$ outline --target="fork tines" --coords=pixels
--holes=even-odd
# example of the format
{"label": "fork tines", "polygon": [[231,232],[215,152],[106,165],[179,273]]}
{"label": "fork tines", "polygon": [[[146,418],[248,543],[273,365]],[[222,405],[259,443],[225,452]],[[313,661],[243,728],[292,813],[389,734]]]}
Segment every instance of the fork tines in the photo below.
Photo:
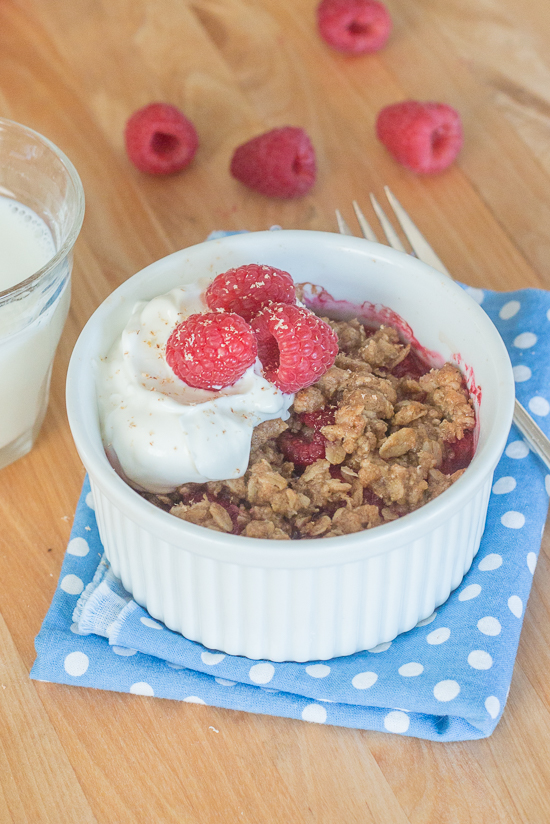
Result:
{"label": "fork tines", "polygon": [[[389,203],[396,218],[415,255],[421,260],[451,278],[450,274],[433,249],[426,240],[403,207],[389,188],[385,185],[384,190]],[[370,197],[373,209],[379,221],[387,241],[392,248],[405,252],[406,250],[386,214],[373,194],[371,192]],[[377,242],[378,238],[355,200],[353,202],[353,207],[363,235],[366,239]],[[353,233],[337,209],[336,214],[340,233],[349,235]]]}

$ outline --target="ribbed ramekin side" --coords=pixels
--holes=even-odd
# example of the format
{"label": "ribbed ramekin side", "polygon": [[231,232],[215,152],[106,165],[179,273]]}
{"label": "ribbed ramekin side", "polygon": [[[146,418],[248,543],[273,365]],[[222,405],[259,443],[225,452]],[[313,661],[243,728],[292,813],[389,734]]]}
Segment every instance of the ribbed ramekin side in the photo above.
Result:
{"label": "ribbed ramekin side", "polygon": [[111,565],[135,600],[170,628],[212,649],[256,659],[308,661],[327,659],[375,647],[416,626],[446,600],[470,566],[481,539],[491,482],[490,478],[460,511],[433,531],[411,543],[360,561],[314,568],[282,569],[231,564],[198,555],[182,546],[173,546],[139,527],[106,498],[99,487],[92,484],[99,530]]}
{"label": "ribbed ramekin side", "polygon": [[473,509],[470,525],[470,533],[467,544],[471,547],[471,551],[463,553],[462,564],[459,563],[459,556],[457,552],[456,564],[453,573],[452,591],[457,588],[465,575],[471,567],[473,559],[479,548],[485,527],[489,500],[493,479],[493,473],[486,480],[484,484],[479,488],[475,497],[472,501]]}
{"label": "ribbed ramekin side", "polygon": [[274,569],[269,571],[266,582],[267,621],[265,627],[266,635],[269,640],[269,658],[276,661],[284,660],[288,650],[289,640],[294,632],[292,623],[293,617],[291,578],[294,571],[287,569]]}
{"label": "ribbed ramekin side", "polygon": [[[109,499],[105,497],[100,487],[95,483],[94,478],[90,476],[91,489],[94,501],[94,506],[97,524],[99,533],[103,546],[115,575],[122,578],[120,560],[118,548],[122,542],[117,537],[115,532],[119,520],[118,515],[118,511],[114,508]],[[113,520],[112,515],[117,515]]]}

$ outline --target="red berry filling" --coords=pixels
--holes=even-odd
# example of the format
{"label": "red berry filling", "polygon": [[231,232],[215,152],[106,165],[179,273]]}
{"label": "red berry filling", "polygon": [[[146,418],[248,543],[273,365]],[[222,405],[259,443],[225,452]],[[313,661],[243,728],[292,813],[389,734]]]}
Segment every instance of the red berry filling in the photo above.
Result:
{"label": "red berry filling", "polygon": [[264,306],[271,303],[284,303],[293,304],[297,301],[293,279],[287,272],[267,265],[250,264],[231,269],[218,275],[206,291],[205,297],[208,307],[213,310],[222,310],[238,314],[248,322]]}
{"label": "red berry filling", "polygon": [[325,408],[311,412],[300,413],[298,416],[301,422],[315,431],[320,431],[322,427],[335,424],[335,417],[336,407],[328,406]]}
{"label": "red berry filling", "polygon": [[128,157],[140,171],[156,175],[164,175],[181,171],[192,161],[198,147],[198,137],[194,126],[188,118],[174,106],[164,103],[152,103],[137,111],[128,120],[125,131],[125,140]]}
{"label": "red berry filling", "polygon": [[168,340],[166,347],[166,360],[176,375],[189,386],[209,390],[217,390],[234,384],[255,361],[257,354],[256,340],[251,328],[240,316],[232,313],[208,313],[192,315],[176,327]]}
{"label": "red berry filling", "polygon": [[462,126],[459,113],[449,105],[430,102],[405,101],[387,107],[381,110],[377,118],[376,131],[379,139],[390,153],[399,163],[415,172],[423,174],[437,173],[447,168],[456,158],[462,146],[463,140]]}
{"label": "red berry filling", "polygon": [[251,323],[258,342],[258,355],[263,365],[265,377],[285,393],[293,393],[314,383],[332,366],[338,352],[338,342],[337,335],[328,324],[308,310],[297,306],[282,304],[274,304],[261,310]]}
{"label": "red berry filling", "polygon": [[391,369],[391,373],[397,378],[406,377],[417,380],[423,375],[430,371],[431,367],[414,348],[411,348],[406,357],[399,363]]}
{"label": "red berry filling", "polygon": [[279,436],[277,443],[286,460],[291,462],[299,466],[306,466],[315,463],[317,460],[325,458],[325,446],[327,442],[323,435],[319,432],[314,432],[309,439],[304,436],[298,435],[287,430]]}
{"label": "red berry filling", "polygon": [[471,463],[474,453],[474,446],[473,431],[465,431],[462,439],[452,443],[446,442],[445,447],[444,456],[439,470],[448,476],[459,470],[464,469]]}
{"label": "red berry filling", "polygon": [[231,160],[230,169],[231,175],[248,187],[267,196],[285,198],[292,198],[304,195],[313,186],[316,176],[316,165],[314,149],[306,132],[300,128],[287,126],[269,131],[250,140],[236,149]]}
{"label": "red berry filling", "polygon": [[386,43],[391,32],[392,24],[391,17],[383,4],[374,0],[323,0],[318,7],[317,12],[318,25],[321,36],[328,44],[338,51],[354,54],[361,54],[374,52],[382,48]]}

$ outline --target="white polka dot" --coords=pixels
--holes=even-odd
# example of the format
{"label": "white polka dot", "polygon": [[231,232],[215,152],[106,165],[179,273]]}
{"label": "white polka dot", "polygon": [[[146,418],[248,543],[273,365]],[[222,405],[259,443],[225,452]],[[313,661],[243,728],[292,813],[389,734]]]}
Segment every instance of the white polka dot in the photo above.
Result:
{"label": "white polka dot", "polygon": [[537,562],[537,557],[535,553],[534,552],[530,552],[527,556],[527,565],[532,575],[533,574],[536,568]]}
{"label": "white polka dot", "polygon": [[131,685],[129,692],[136,695],[149,696],[154,696],[154,691],[152,687],[148,683],[144,682],[137,682]]}
{"label": "white polka dot", "polygon": [[123,657],[129,657],[135,655],[137,652],[137,650],[118,646],[113,646],[112,651],[116,654]]}
{"label": "white polka dot", "polygon": [[515,489],[517,485],[515,478],[508,476],[504,476],[497,480],[493,486],[492,490],[494,494],[500,495],[509,493]]}
{"label": "white polka dot", "polygon": [[322,724],[326,722],[327,714],[326,709],[322,706],[318,704],[310,704],[304,708],[301,714],[302,719],[309,722]]}
{"label": "white polka dot", "polygon": [[366,671],[367,672],[362,672],[355,675],[352,680],[352,686],[357,689],[367,689],[374,685],[378,679],[378,675],[374,672]]}
{"label": "white polka dot", "polygon": [[195,696],[189,696],[182,700],[187,703],[193,703],[197,704],[206,705],[205,701],[199,697]]}
{"label": "white polka dot", "polygon": [[511,442],[506,448],[505,453],[507,457],[514,459],[522,459],[526,457],[529,453],[529,447],[523,440]]}
{"label": "white polka dot", "polygon": [[184,666],[175,664],[171,662],[166,661],[166,666],[174,670],[181,670],[186,668]]}
{"label": "white polka dot", "polygon": [[60,586],[63,591],[71,595],[79,595],[83,591],[84,585],[81,579],[77,576],[73,574],[67,574],[62,580]]}
{"label": "white polka dot", "polygon": [[410,722],[410,718],[405,712],[394,710],[386,715],[384,719],[384,726],[387,731],[399,734],[406,732],[409,728]]}
{"label": "white polka dot", "polygon": [[258,687],[265,692],[268,693],[275,694],[279,692],[279,690],[271,688],[270,688],[263,686]]}
{"label": "white polka dot", "polygon": [[428,644],[433,645],[438,645],[443,643],[447,641],[450,636],[451,632],[450,628],[445,627],[441,627],[433,631],[427,635],[426,640]]}
{"label": "white polka dot", "polygon": [[159,623],[152,619],[148,617],[141,617],[140,622],[147,627],[155,629],[162,630],[163,626]]}
{"label": "white polka dot", "polygon": [[419,663],[414,662],[410,662],[401,666],[398,671],[401,676],[406,677],[412,677],[420,675],[424,671],[424,667]]}
{"label": "white polka dot", "polygon": [[435,685],[433,692],[435,699],[441,702],[447,702],[452,700],[460,693],[460,686],[455,680],[443,680]]}
{"label": "white polka dot", "polygon": [[498,569],[502,564],[502,558],[499,554],[491,553],[481,560],[477,568],[481,571],[492,571]]}
{"label": "white polka dot", "polygon": [[321,664],[314,664],[306,667],[306,671],[308,675],[314,678],[323,678],[329,675],[331,670],[330,666]]}
{"label": "white polka dot", "polygon": [[507,320],[515,316],[518,312],[521,306],[520,302],[515,300],[511,300],[502,306],[499,313],[499,317],[503,320]]}
{"label": "white polka dot", "polygon": [[416,628],[423,627],[433,622],[437,616],[437,612],[435,612],[426,618],[421,620],[417,623]]}
{"label": "white polka dot", "polygon": [[499,621],[494,617],[489,616],[485,616],[479,620],[477,624],[477,628],[484,634],[490,636],[495,636],[501,633],[501,625]]}
{"label": "white polka dot", "polygon": [[216,683],[226,687],[230,687],[235,686],[237,682],[217,677],[215,679]]}
{"label": "white polka dot", "polygon": [[493,720],[498,716],[500,709],[500,703],[499,699],[495,696],[489,696],[485,702],[485,708]]}
{"label": "white polka dot", "polygon": [[368,650],[369,653],[375,653],[375,654],[384,652],[391,647],[391,642],[384,642]]}
{"label": "white polka dot", "polygon": [[472,599],[478,596],[483,588],[478,584],[471,584],[463,589],[458,597],[458,601],[467,601]]}
{"label": "white polka dot", "polygon": [[474,650],[469,655],[467,660],[471,667],[478,670],[487,670],[491,668],[493,664],[493,660],[490,654],[482,650]]}
{"label": "white polka dot", "polygon": [[89,659],[87,655],[80,651],[76,651],[67,655],[64,661],[64,670],[70,675],[74,677],[82,676],[87,670],[89,666]]}
{"label": "white polka dot", "polygon": [[92,492],[91,491],[87,493],[86,498],[85,500],[86,504],[90,509],[95,510],[95,506]]}
{"label": "white polka dot", "polygon": [[538,416],[544,417],[548,415],[550,411],[550,405],[548,401],[543,397],[539,396],[534,396],[529,400],[528,407],[532,413]]}
{"label": "white polka dot", "polygon": [[482,304],[485,296],[483,290],[478,288],[472,287],[466,287],[465,291],[479,304]]}
{"label": "white polka dot", "polygon": [[548,495],[550,496],[550,475],[546,475],[545,478],[545,488]]}
{"label": "white polka dot", "polygon": [[514,595],[509,598],[508,603],[508,607],[515,617],[520,618],[522,614],[523,610],[523,604],[521,599],[516,595]]}
{"label": "white polka dot", "polygon": [[528,380],[532,377],[532,372],[530,368],[525,365],[521,364],[513,367],[513,373],[515,382],[518,383],[524,382]]}
{"label": "white polka dot", "polygon": [[249,674],[250,679],[256,683],[261,684],[269,683],[275,674],[275,669],[273,665],[268,663],[260,663],[251,667]]}
{"label": "white polka dot", "polygon": [[525,517],[522,513],[512,510],[507,512],[502,515],[501,520],[502,525],[508,528],[513,529],[520,529],[524,526],[525,522]]}
{"label": "white polka dot", "polygon": [[221,653],[215,653],[207,651],[201,652],[201,658],[202,662],[206,665],[216,665],[222,661],[225,657],[225,654]]}
{"label": "white polka dot", "polygon": [[89,551],[89,546],[86,540],[80,537],[72,538],[67,547],[67,552],[72,555],[80,557],[83,557],[87,555]]}
{"label": "white polka dot", "polygon": [[514,339],[513,344],[516,348],[525,349],[530,348],[535,345],[537,341],[537,337],[534,333],[530,332],[525,332],[520,334]]}

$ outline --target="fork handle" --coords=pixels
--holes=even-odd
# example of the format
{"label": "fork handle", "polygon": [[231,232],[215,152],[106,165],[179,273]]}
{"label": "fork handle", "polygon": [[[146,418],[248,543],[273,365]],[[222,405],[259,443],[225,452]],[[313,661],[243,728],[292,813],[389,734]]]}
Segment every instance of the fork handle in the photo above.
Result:
{"label": "fork handle", "polygon": [[535,422],[518,400],[516,398],[515,402],[513,420],[515,424],[532,450],[536,453],[550,471],[550,441]]}

